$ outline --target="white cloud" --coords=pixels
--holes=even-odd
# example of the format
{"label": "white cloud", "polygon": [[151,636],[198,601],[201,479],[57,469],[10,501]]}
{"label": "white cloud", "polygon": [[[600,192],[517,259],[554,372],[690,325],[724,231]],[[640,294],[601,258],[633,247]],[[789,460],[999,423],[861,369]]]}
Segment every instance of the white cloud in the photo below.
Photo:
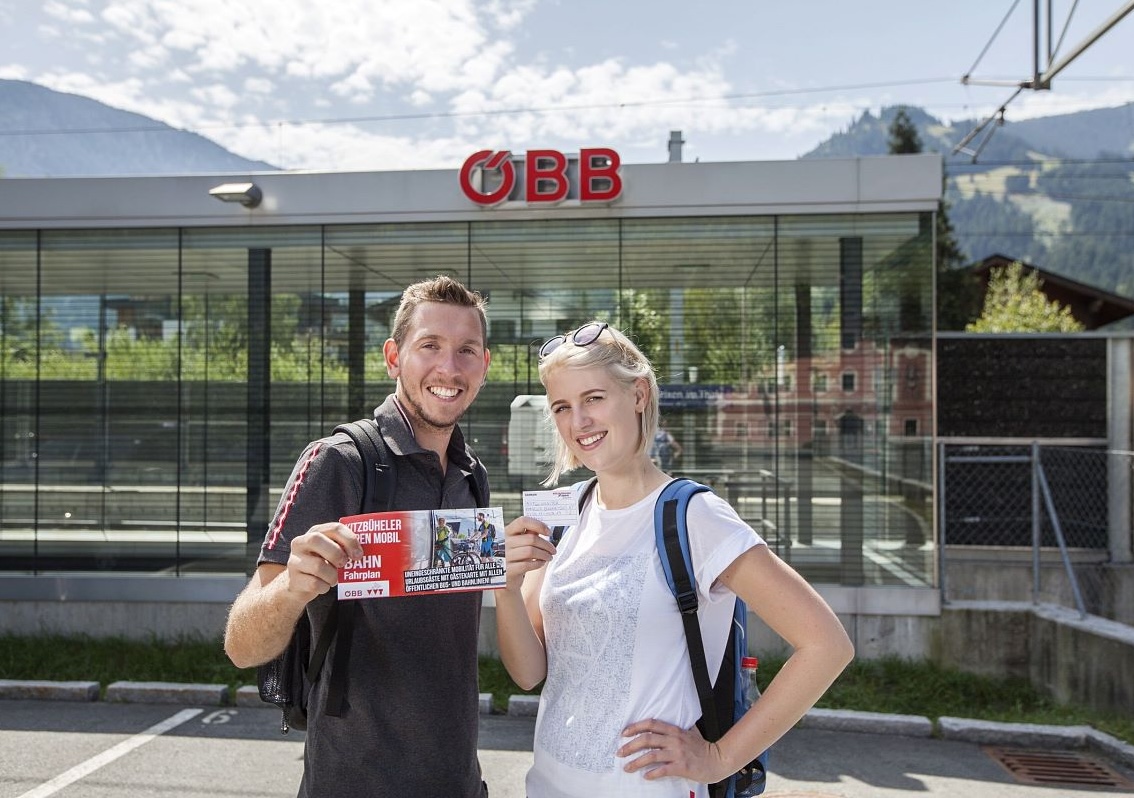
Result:
{"label": "white cloud", "polygon": [[1090,93],[1062,92],[1057,88],[1051,91],[1035,92],[1026,92],[1009,104],[1006,110],[1006,118],[1014,120],[1021,120],[1039,117],[1071,113],[1101,107],[1115,107],[1134,101],[1134,85],[1128,84],[1104,89]]}
{"label": "white cloud", "polygon": [[19,80],[28,80],[29,74],[27,69],[21,65],[10,64],[0,66],[0,79]]}
{"label": "white cloud", "polygon": [[211,109],[230,109],[236,107],[240,101],[240,97],[225,84],[215,84],[207,86],[192,88],[189,95]]}
{"label": "white cloud", "polygon": [[451,103],[457,113],[496,112],[494,116],[462,118],[462,125],[471,132],[520,139],[525,136],[561,138],[575,136],[587,138],[656,135],[658,130],[687,126],[707,131],[744,130],[759,125],[766,114],[759,109],[739,107],[713,99],[729,94],[730,84],[715,66],[705,66],[695,70],[683,70],[670,63],[626,66],[621,60],[612,59],[573,70],[563,67],[549,69],[519,65],[487,89],[463,92]]}
{"label": "white cloud", "polygon": [[184,54],[188,70],[226,74],[254,64],[266,71],[313,78],[333,78],[367,95],[377,85],[419,85],[427,91],[445,91],[466,81],[466,62],[483,62],[485,52],[500,54],[507,51],[491,38],[482,17],[489,16],[493,25],[514,26],[532,4],[532,0],[497,0],[482,14],[477,14],[473,0],[416,0],[412,3],[375,3],[370,0],[341,0],[333,4],[316,4],[301,0],[278,0],[268,15],[255,4],[225,2],[221,0],[109,0],[101,16],[121,37],[146,46],[157,41]]}
{"label": "white cloud", "polygon": [[143,45],[150,45],[158,41],[160,31],[155,19],[148,13],[143,3],[135,2],[112,2],[101,13],[102,20],[110,25],[112,30],[122,34],[126,37],[135,39]]}
{"label": "white cloud", "polygon": [[401,170],[439,168],[454,168],[473,150],[473,144],[460,138],[442,137],[420,140],[412,136],[375,134],[349,125],[312,125],[294,126],[282,124],[240,128],[223,136],[223,145],[241,155],[265,160],[292,170],[341,171]]}
{"label": "white cloud", "polygon": [[88,24],[94,22],[94,17],[89,10],[83,7],[74,7],[73,3],[69,4],[55,0],[51,0],[43,4],[42,9],[45,14],[66,23],[75,24]]}
{"label": "white cloud", "polygon": [[484,10],[484,14],[498,27],[503,30],[513,29],[518,27],[536,5],[536,0],[489,0]]}
{"label": "white cloud", "polygon": [[252,94],[262,94],[266,95],[272,92],[276,86],[270,79],[255,77],[249,77],[244,79],[243,84],[244,90]]}
{"label": "white cloud", "polygon": [[129,54],[128,59],[131,65],[141,70],[152,70],[166,63],[169,57],[168,49],[160,45],[155,44],[134,50]]}

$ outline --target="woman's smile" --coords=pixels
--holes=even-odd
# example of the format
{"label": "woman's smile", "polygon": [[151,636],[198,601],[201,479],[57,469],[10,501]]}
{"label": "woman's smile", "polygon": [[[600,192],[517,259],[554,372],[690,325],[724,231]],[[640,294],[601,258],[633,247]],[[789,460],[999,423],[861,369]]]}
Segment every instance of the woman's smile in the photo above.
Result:
{"label": "woman's smile", "polygon": [[588,448],[605,438],[606,434],[605,432],[599,432],[597,433],[593,433],[576,439],[582,448]]}

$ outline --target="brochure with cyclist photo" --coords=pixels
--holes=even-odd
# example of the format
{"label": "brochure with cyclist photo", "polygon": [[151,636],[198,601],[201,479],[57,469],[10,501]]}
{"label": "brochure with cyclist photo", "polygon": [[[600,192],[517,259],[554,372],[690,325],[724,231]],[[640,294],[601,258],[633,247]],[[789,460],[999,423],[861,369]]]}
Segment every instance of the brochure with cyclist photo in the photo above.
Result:
{"label": "brochure with cyclist photo", "polygon": [[338,598],[350,600],[504,588],[505,583],[504,528],[502,508],[480,508],[383,512],[344,517],[339,520],[356,534],[362,546],[363,556],[338,570]]}

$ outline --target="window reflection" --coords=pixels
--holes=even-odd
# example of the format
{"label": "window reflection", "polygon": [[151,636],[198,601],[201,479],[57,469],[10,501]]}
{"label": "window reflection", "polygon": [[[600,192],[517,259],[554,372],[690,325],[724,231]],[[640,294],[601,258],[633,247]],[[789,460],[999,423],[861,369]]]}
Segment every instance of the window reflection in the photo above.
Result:
{"label": "window reflection", "polygon": [[0,233],[0,403],[3,407],[0,569],[19,571],[82,570],[204,572],[244,572],[298,451],[339,421],[366,415],[392,388],[380,354],[402,287],[437,272],[452,274],[489,297],[492,365],[488,384],[463,423],[468,437],[485,460],[505,514],[519,512],[519,489],[536,487],[545,473],[550,437],[541,417],[536,352],[539,342],[594,318],[610,322],[634,337],[657,365],[663,417],[682,450],[672,469],[711,484],[810,580],[840,584],[925,585],[933,582],[929,430],[933,430],[929,312],[932,276],[931,229],[916,213],[854,216],[543,220],[244,229],[73,231]]}

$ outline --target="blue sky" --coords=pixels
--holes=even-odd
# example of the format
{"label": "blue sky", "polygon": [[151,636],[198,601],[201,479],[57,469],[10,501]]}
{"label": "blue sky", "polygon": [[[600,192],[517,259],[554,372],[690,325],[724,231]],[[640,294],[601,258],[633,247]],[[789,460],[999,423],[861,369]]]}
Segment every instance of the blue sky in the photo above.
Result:
{"label": "blue sky", "polygon": [[[961,76],[1004,81],[1026,80],[1032,72],[1032,3],[1015,0],[955,0],[949,3],[902,0],[811,1],[674,0],[336,0],[332,3],[285,0],[0,0],[0,78],[19,79],[86,96],[203,134],[237,153],[290,169],[349,170],[457,167],[472,151],[613,146],[627,163],[663,162],[670,130],[683,130],[686,161],[795,159],[866,111],[897,103],[920,105],[946,121],[985,117],[1009,97],[1011,87],[963,86]],[[1130,13],[1057,76],[1050,92],[1025,92],[1008,106],[1009,121],[1134,101],[1134,16]],[[1052,0],[1056,36],[1064,32],[1058,56],[1068,53],[1124,5],[1127,0]]]}

